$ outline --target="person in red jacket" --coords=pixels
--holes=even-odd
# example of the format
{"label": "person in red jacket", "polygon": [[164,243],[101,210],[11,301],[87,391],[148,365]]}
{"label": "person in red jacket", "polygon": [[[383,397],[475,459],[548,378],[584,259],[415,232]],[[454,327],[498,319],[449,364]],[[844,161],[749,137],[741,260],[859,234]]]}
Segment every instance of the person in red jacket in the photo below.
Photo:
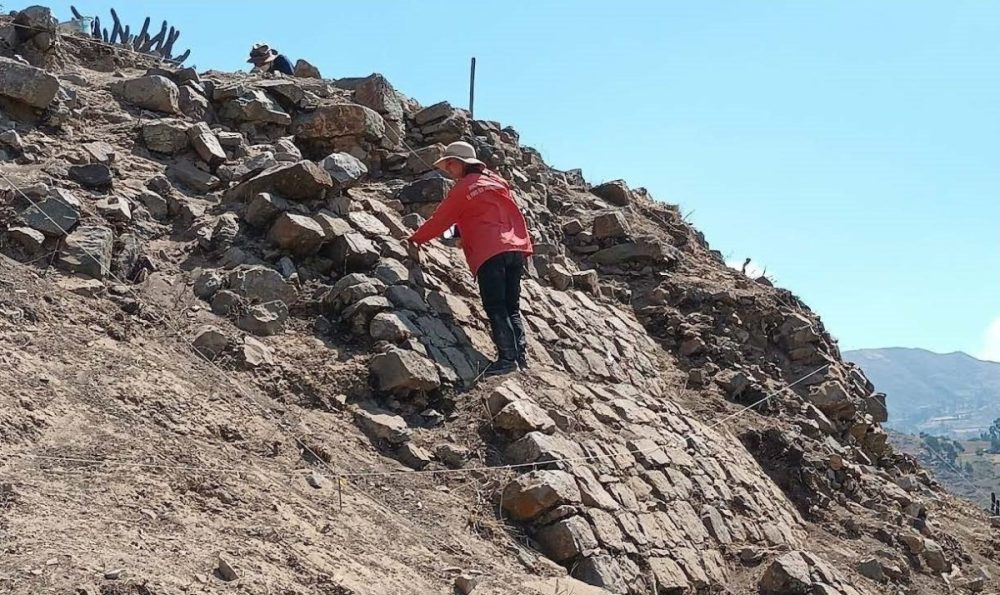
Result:
{"label": "person in red jacket", "polygon": [[484,376],[499,376],[527,368],[526,348],[527,344],[519,304],[521,279],[527,257],[534,252],[524,216],[512,197],[509,184],[477,158],[474,148],[470,144],[460,141],[449,144],[442,158],[435,162],[434,166],[457,182],[429,219],[410,236],[409,241],[417,247],[438,237],[452,226],[456,226],[468,265],[477,279],[484,308],[488,318],[498,357],[484,372]]}

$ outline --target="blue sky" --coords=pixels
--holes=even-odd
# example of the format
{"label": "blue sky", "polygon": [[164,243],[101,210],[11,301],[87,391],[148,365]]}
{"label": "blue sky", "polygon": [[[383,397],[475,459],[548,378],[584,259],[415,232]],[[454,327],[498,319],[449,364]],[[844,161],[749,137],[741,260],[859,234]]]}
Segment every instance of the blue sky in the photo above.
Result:
{"label": "blue sky", "polygon": [[[398,89],[427,104],[446,99],[463,107],[467,102],[468,59],[478,57],[476,116],[511,124],[557,168],[581,167],[591,182],[619,178],[650,189],[656,198],[681,205],[712,245],[734,262],[750,257],[819,312],[843,348],[906,346],[1000,358],[1000,4],[983,1],[656,1],[554,0],[456,3],[437,0],[377,2],[79,1],[78,9],[104,18],[115,3],[124,21],[137,27],[146,15],[181,27],[180,49],[192,47],[192,63],[203,69],[241,69],[253,41],[266,41],[294,58],[307,58],[329,78],[384,73]],[[59,16],[69,16],[68,2],[48,2]]]}

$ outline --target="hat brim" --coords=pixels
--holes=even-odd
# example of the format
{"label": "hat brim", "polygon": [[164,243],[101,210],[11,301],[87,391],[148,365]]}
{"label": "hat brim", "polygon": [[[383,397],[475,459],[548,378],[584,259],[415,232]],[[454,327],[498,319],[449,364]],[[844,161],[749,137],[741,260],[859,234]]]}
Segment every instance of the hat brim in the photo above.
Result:
{"label": "hat brim", "polygon": [[472,158],[464,158],[456,156],[446,156],[436,160],[433,164],[435,168],[440,168],[441,164],[449,160],[457,160],[462,162],[468,165],[480,165],[486,167],[485,163],[478,159]]}

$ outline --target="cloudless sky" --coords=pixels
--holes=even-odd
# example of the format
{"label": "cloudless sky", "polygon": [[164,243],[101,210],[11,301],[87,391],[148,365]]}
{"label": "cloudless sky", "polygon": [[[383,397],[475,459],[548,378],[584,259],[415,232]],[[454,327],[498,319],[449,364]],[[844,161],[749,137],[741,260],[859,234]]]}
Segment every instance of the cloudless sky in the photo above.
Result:
{"label": "cloudless sky", "polygon": [[[309,1],[79,0],[78,9],[111,22],[108,9],[115,5],[124,22],[137,29],[145,16],[168,20],[183,31],[176,49],[193,48],[190,63],[201,69],[242,70],[251,43],[264,40],[294,59],[307,58],[329,79],[381,72],[401,91],[426,104],[448,99],[458,107],[468,104],[468,58],[478,58],[476,116],[513,125],[553,166],[582,169],[591,183],[623,177],[633,186],[647,186],[656,198],[681,205],[713,246],[735,262],[750,257],[819,312],[843,348],[906,346],[943,351],[959,350],[1000,360],[1000,47],[1000,3],[986,1],[862,0],[649,1],[547,0],[461,3],[441,0]],[[61,18],[70,18],[69,2],[47,2]]]}

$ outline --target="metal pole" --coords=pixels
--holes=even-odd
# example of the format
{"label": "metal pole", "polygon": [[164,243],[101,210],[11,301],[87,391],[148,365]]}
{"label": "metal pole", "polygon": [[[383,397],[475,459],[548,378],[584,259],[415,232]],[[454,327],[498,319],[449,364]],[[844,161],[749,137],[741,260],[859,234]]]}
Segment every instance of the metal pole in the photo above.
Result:
{"label": "metal pole", "polygon": [[470,117],[474,119],[474,110],[475,88],[476,59],[476,58],[472,56],[471,60],[470,77],[470,88],[469,105]]}

